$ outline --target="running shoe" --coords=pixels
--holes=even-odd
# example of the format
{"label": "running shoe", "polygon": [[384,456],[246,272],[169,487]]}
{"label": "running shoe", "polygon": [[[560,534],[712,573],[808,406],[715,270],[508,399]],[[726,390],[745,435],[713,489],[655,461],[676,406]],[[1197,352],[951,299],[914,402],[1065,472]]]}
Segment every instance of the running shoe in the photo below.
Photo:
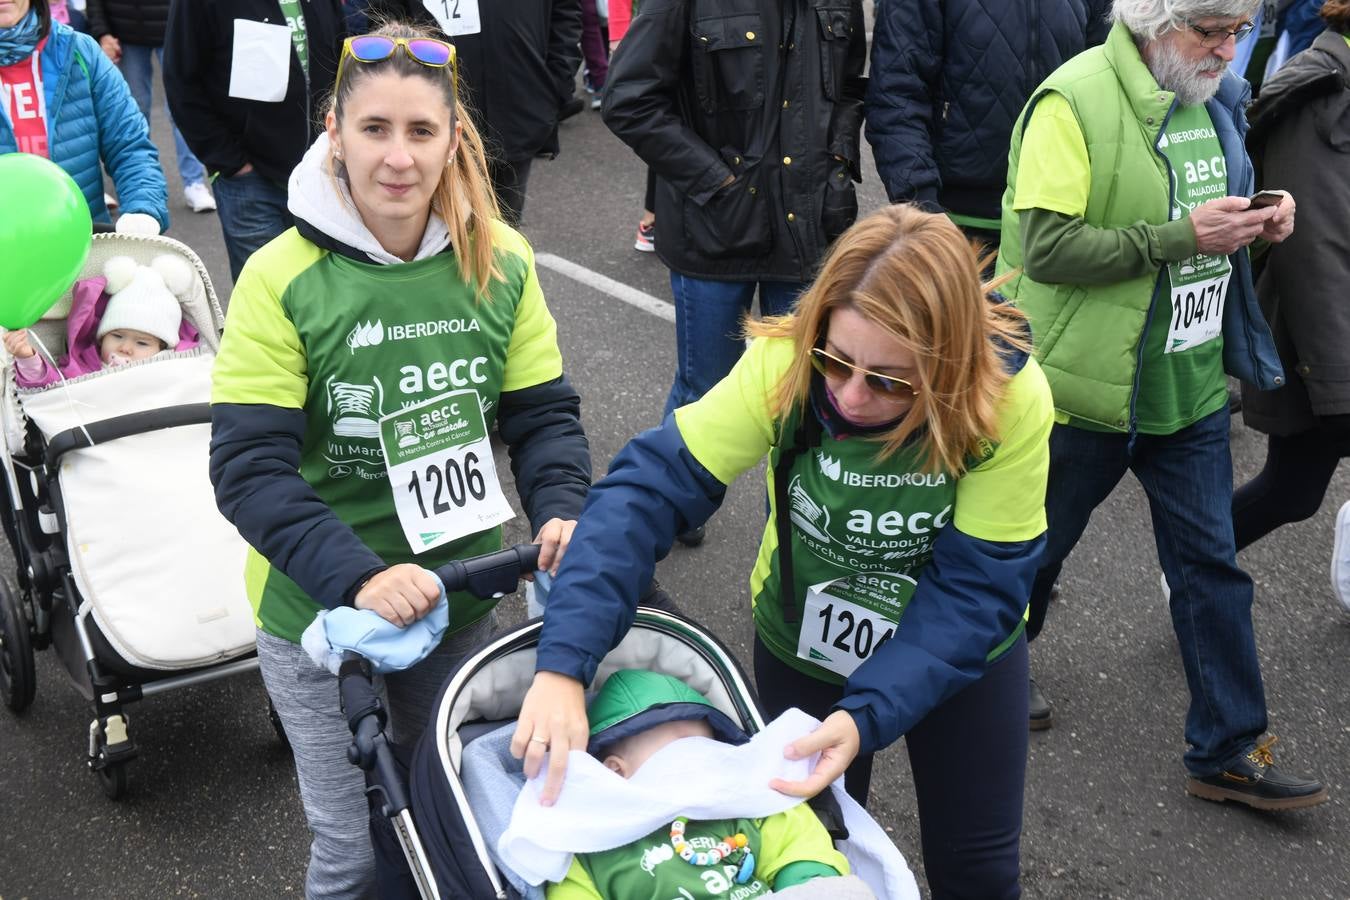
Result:
{"label": "running shoe", "polygon": [[637,229],[634,246],[635,249],[642,252],[654,252],[655,248],[655,235],[654,222],[647,223],[640,222]]}
{"label": "running shoe", "polygon": [[1331,577],[1333,589],[1341,605],[1346,611],[1350,613],[1350,502],[1346,502],[1340,509],[1335,521],[1334,542],[1331,566]]}
{"label": "running shoe", "polygon": [[191,210],[196,213],[214,212],[217,208],[215,200],[205,183],[198,182],[185,186],[184,191],[184,197]]}

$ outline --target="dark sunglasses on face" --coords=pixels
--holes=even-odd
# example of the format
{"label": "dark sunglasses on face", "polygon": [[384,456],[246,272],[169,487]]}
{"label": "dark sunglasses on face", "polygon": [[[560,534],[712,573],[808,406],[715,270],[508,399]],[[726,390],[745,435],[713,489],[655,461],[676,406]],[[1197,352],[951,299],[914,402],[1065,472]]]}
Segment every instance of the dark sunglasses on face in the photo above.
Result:
{"label": "dark sunglasses on face", "polygon": [[432,68],[450,68],[452,80],[456,78],[455,66],[456,53],[453,45],[440,40],[428,38],[398,38],[369,34],[347,38],[344,42],[335,83],[340,85],[344,67],[348,57],[364,63],[382,62],[392,57],[399,47],[403,48],[409,57],[422,65]]}
{"label": "dark sunglasses on face", "polygon": [[810,360],[812,367],[824,377],[846,382],[855,372],[863,374],[865,383],[870,390],[880,398],[898,403],[906,402],[918,395],[918,390],[907,380],[872,372],[835,357],[821,347],[811,349]]}
{"label": "dark sunglasses on face", "polygon": [[1218,47],[1225,43],[1229,37],[1233,37],[1236,41],[1240,41],[1254,29],[1255,25],[1251,22],[1246,22],[1235,30],[1223,29],[1205,29],[1190,23],[1191,30],[1200,36],[1200,46],[1211,49]]}

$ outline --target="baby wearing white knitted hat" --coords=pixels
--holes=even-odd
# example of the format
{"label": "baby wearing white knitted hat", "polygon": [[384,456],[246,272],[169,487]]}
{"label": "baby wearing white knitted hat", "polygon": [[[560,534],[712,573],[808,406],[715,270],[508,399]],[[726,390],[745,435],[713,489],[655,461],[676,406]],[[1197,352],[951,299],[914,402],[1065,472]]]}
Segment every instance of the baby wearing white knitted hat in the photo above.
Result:
{"label": "baby wearing white knitted hat", "polygon": [[97,328],[100,361],[108,368],[149,357],[178,344],[183,311],[175,294],[186,293],[191,274],[185,261],[166,254],[155,258],[150,266],[139,266],[129,257],[113,257],[104,267],[109,302]]}
{"label": "baby wearing white knitted hat", "polygon": [[[178,256],[163,254],[154,258],[150,266],[142,266],[128,256],[113,257],[105,263],[103,272],[108,302],[92,336],[77,324],[79,317],[73,313],[68,319],[71,328],[68,352],[59,367],[68,378],[100,368],[111,368],[146,358],[179,345],[182,314],[179,297],[186,297],[191,288],[193,273],[188,263]],[[32,346],[26,328],[4,334],[4,346],[14,357],[21,386],[37,386],[54,377],[54,373]],[[81,283],[77,283],[75,305],[79,307]],[[92,365],[95,351],[99,364]]]}

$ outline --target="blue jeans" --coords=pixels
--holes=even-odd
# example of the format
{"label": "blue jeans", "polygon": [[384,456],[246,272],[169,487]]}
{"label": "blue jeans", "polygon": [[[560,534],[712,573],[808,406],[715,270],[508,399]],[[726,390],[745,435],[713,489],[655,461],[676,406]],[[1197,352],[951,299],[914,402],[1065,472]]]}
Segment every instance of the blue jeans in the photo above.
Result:
{"label": "blue jeans", "polygon": [[1094,510],[1111,492],[1127,471],[1133,471],[1147,495],[1159,561],[1171,591],[1170,610],[1191,697],[1185,725],[1185,765],[1194,776],[1213,775],[1253,748],[1267,726],[1266,706],[1252,623],[1253,583],[1237,565],[1231,510],[1232,468],[1229,446],[1229,411],[1225,408],[1171,435],[1136,435],[1132,453],[1127,434],[1096,432],[1056,423],[1050,439],[1050,465],[1046,501],[1048,528],[1042,566],[1033,585],[1028,636],[1034,639],[1043,625],[1050,592],[1064,561],[1079,540]]}
{"label": "blue jeans", "polygon": [[[146,119],[148,125],[151,116],[152,82],[153,77],[152,54],[157,57],[162,71],[163,48],[128,44],[122,44],[122,59],[118,65],[142,114]],[[166,100],[166,114],[173,129],[179,176],[184,186],[206,182],[205,168],[188,147],[172,119]]]}
{"label": "blue jeans", "polygon": [[252,170],[246,174],[217,178],[213,185],[222,230],[230,264],[232,279],[236,282],[247,259],[264,245],[295,224],[287,206],[287,190]]}
{"label": "blue jeans", "polygon": [[703,280],[682,275],[671,271],[671,284],[675,302],[677,341],[677,372],[663,414],[663,418],[676,408],[697,400],[729,373],[743,352],[742,319],[749,312],[757,290],[760,298],[760,312],[764,317],[789,313],[806,284],[794,282],[734,282]]}

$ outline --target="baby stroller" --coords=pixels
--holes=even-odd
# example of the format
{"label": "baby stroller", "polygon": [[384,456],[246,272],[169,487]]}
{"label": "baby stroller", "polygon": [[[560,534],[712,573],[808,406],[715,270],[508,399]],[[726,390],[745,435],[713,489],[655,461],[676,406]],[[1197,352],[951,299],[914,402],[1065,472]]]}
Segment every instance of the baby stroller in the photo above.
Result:
{"label": "baby stroller", "polygon": [[[218,346],[224,318],[203,263],[189,248],[167,237],[97,234],[80,278],[98,275],[109,258],[126,255],[142,266],[165,252],[183,258],[195,273],[181,308],[199,334],[199,348],[135,362],[112,371],[90,373],[42,388],[19,389],[7,353],[0,397],[2,521],[16,562],[16,586],[0,578],[0,697],[13,713],[23,713],[35,696],[34,651],[53,646],[74,684],[95,709],[88,736],[88,763],[108,797],[116,799],[127,790],[127,763],[137,755],[124,706],[150,695],[256,669],[253,616],[242,584],[246,544],[216,510],[207,469],[211,364]],[[70,291],[30,330],[58,360],[64,352]]]}
{"label": "baby stroller", "polygon": [[[354,738],[348,757],[366,771],[382,896],[516,900],[524,895],[496,866],[487,836],[470,806],[462,768],[466,747],[514,720],[534,676],[535,652],[543,622],[536,619],[499,634],[462,661],[444,685],[433,718],[408,762],[406,750],[392,746],[384,734],[385,715],[370,679],[369,663],[355,653],[345,653],[339,681],[342,701]],[[748,680],[735,658],[720,642],[691,621],[660,609],[640,607],[630,633],[603,661],[596,676],[597,685],[618,669],[648,669],[678,677],[701,693],[749,734],[763,729],[765,724]],[[458,562],[437,571],[448,591],[465,590],[484,598],[514,591],[520,574],[534,570],[539,547],[525,545]],[[839,808],[828,791],[812,801],[812,807],[837,841],[848,837]],[[388,874],[400,849],[408,871]],[[382,830],[397,840],[381,841]]]}

